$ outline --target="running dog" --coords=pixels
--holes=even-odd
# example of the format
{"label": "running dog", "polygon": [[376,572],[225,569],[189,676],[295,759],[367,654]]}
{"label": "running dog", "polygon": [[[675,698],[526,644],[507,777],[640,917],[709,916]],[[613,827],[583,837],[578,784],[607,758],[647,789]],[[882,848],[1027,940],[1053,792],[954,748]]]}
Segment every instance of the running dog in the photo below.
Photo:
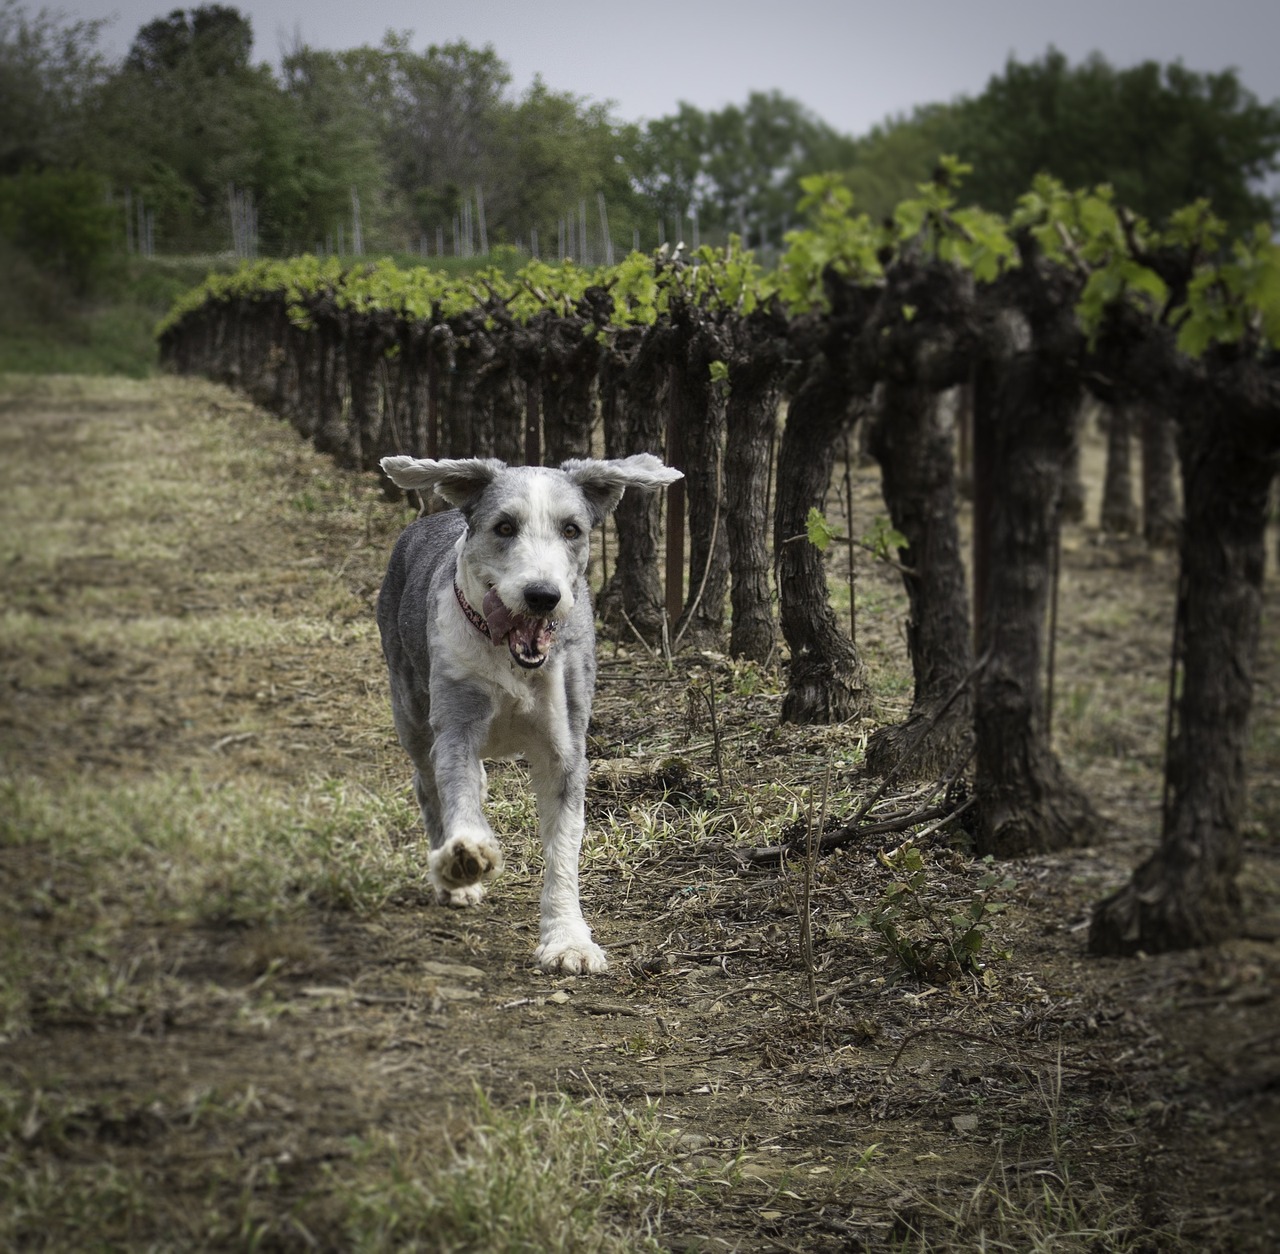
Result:
{"label": "running dog", "polygon": [[529,763],[545,862],[536,963],[547,972],[599,973],[608,965],[580,910],[578,876],[587,772],[586,734],[595,684],[594,623],[586,578],[590,531],[615,508],[627,488],[656,489],[682,477],[649,453],[615,460],[569,460],[558,468],[510,467],[495,459],[422,460],[400,455],[381,459],[383,470],[400,487],[439,495],[455,509],[419,518],[407,527],[394,548],[378,600],[377,612],[397,734],[414,765],[414,787],[429,841],[428,876],[439,902],[460,907],[476,904],[503,864],[502,849],[483,812],[485,774],[482,759],[522,755]]}

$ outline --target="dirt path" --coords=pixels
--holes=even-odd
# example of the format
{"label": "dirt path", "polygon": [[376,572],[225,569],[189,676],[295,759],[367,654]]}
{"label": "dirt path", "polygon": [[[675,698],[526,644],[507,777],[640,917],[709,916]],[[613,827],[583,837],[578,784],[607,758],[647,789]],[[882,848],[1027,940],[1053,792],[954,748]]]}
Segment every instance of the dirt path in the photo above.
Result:
{"label": "dirt path", "polygon": [[[743,861],[741,849],[776,843],[830,788],[829,813],[848,814],[865,788],[857,769],[868,728],[780,729],[776,677],[705,654],[665,667],[606,642],[593,728],[584,903],[613,966],[598,980],[551,979],[531,969],[539,882],[520,766],[492,772],[496,825],[509,836],[509,872],[478,912],[447,912],[427,903],[405,765],[390,726],[371,610],[383,562],[405,514],[230,393],[192,381],[7,380],[0,384],[0,949],[0,1245],[28,1249],[642,1248],[772,1250],[945,1249],[987,1248],[1269,1250],[1280,1244],[1273,1162],[1280,1106],[1280,916],[1280,649],[1273,581],[1258,709],[1247,888],[1253,937],[1209,952],[1114,964],[1084,958],[1087,906],[1124,875],[1155,832],[1170,564],[1080,531],[1067,544],[1059,688],[1060,749],[1115,825],[1106,847],[1016,863],[986,945],[986,974],[928,982],[905,977],[860,920],[891,880],[874,855],[903,835],[819,861],[811,880],[812,960],[799,927],[805,875]],[[884,568],[862,572],[860,633],[886,718],[905,701],[900,592]],[[533,1174],[568,1186],[567,1210],[520,1218],[529,1177],[492,1193],[464,1228],[450,1187],[477,1161],[490,1186],[517,1156],[510,1128],[535,1147]],[[923,842],[932,909],[971,901],[983,872],[938,836]],[[507,1245],[473,1235],[496,1216]],[[864,478],[859,499],[874,514],[875,480]],[[714,683],[718,736],[704,717]]]}

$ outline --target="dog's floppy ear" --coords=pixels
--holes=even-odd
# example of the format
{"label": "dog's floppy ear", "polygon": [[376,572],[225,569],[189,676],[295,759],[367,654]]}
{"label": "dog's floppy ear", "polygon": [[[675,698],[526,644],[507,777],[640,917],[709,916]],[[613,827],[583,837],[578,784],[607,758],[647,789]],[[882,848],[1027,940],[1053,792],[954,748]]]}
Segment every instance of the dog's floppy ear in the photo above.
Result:
{"label": "dog's floppy ear", "polygon": [[496,459],[461,459],[429,460],[397,455],[382,458],[380,463],[385,473],[401,488],[424,490],[429,493],[433,490],[455,507],[466,507],[505,467],[505,463]]}
{"label": "dog's floppy ear", "polygon": [[592,508],[595,522],[600,522],[615,509],[627,487],[650,489],[662,487],[682,478],[683,473],[665,465],[654,454],[642,453],[619,459],[604,460],[588,459],[573,459],[563,462],[560,468],[583,492]]}

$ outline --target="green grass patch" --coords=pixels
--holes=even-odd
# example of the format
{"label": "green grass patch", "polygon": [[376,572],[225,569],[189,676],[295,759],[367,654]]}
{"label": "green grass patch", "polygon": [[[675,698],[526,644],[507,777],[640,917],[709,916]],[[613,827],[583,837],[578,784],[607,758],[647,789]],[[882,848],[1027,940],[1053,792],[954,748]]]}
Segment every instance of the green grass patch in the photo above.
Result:
{"label": "green grass patch", "polygon": [[22,778],[0,781],[0,848],[22,855],[23,874],[12,883],[3,912],[8,920],[33,920],[62,937],[58,945],[26,946],[12,921],[0,931],[0,941],[11,954],[0,968],[0,1037],[23,1034],[37,1021],[126,1020],[171,997],[170,978],[152,954],[139,950],[131,934],[140,929],[214,925],[276,932],[318,908],[372,916],[396,899],[421,904],[430,894],[418,840],[419,819],[406,794],[375,795],[359,785],[324,781],[300,788],[273,789],[259,782],[209,787],[192,778],[161,774],[133,782],[80,781],[62,784]]}
{"label": "green grass patch", "polygon": [[156,324],[181,293],[201,281],[210,270],[232,268],[224,258],[209,257],[166,259],[119,258],[89,294],[77,294],[64,279],[36,267],[22,254],[0,240],[0,288],[7,293],[0,305],[0,373],[150,376],[159,369],[158,347],[154,335]]}
{"label": "green grass patch", "polygon": [[704,1153],[690,1155],[676,1129],[665,1126],[652,1108],[633,1109],[599,1099],[580,1104],[565,1097],[535,1098],[512,1111],[501,1111],[480,1094],[467,1132],[442,1148],[437,1127],[423,1128],[418,1135],[382,1135],[363,1144],[353,1168],[333,1171],[333,1199],[345,1214],[345,1228],[352,1251],[473,1251],[494,1254],[555,1250],[596,1254],[669,1248],[661,1241],[665,1218],[673,1211],[702,1209],[733,1187],[739,1174],[736,1152],[720,1163]]}
{"label": "green grass patch", "polygon": [[53,784],[31,778],[0,781],[0,846],[37,848],[55,862],[81,868],[96,882],[95,897],[112,901],[127,894],[131,911],[156,921],[263,923],[287,919],[309,904],[368,913],[378,910],[398,891],[422,889],[426,881],[413,845],[419,820],[406,795],[381,796],[355,784],[330,781],[274,790],[260,782],[206,786],[192,778],[156,775],[133,782],[84,782]]}

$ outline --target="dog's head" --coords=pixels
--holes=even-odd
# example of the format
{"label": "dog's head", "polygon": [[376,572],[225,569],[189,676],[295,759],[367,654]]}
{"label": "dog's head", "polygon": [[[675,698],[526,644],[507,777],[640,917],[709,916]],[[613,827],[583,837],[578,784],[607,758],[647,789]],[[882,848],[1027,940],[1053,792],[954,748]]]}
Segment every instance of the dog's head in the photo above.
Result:
{"label": "dog's head", "polygon": [[383,457],[381,466],[398,487],[435,492],[463,513],[468,527],[459,553],[457,581],[466,601],[480,606],[494,643],[506,643],[517,663],[529,670],[542,666],[550,653],[556,628],[572,611],[589,557],[589,531],[615,509],[627,487],[654,489],[683,477],[648,453],[615,460],[573,459],[556,468],[511,467],[495,459],[422,460],[403,456]]}

